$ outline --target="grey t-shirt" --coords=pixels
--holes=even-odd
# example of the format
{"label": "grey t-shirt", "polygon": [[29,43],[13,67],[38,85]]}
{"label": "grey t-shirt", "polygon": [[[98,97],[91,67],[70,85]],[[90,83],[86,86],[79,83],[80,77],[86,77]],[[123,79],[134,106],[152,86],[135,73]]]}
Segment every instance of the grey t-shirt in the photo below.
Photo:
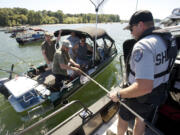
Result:
{"label": "grey t-shirt", "polygon": [[64,51],[59,50],[58,49],[54,55],[53,65],[52,72],[55,74],[63,75],[67,76],[67,70],[61,68],[60,65],[60,64],[64,64],[67,65],[70,59],[70,58],[69,54]]}
{"label": "grey t-shirt", "polygon": [[80,40],[78,37],[74,37],[70,36],[66,39],[69,40],[70,44],[71,42],[72,48],[70,48],[69,53],[72,57],[73,55],[72,47],[73,49],[74,45],[79,44]]}
{"label": "grey t-shirt", "polygon": [[153,88],[157,87],[158,86],[162,83],[168,82],[169,74],[167,74],[163,76],[158,78],[154,78],[154,75],[162,72],[167,70],[169,62],[169,61],[167,58],[167,49],[166,45],[164,41],[160,36],[156,35],[150,35],[148,36],[147,36],[136,43],[133,49],[130,60],[130,66],[131,70],[135,72],[135,76],[134,76],[130,73],[128,78],[130,83],[132,84],[137,79],[143,79],[154,80]]}

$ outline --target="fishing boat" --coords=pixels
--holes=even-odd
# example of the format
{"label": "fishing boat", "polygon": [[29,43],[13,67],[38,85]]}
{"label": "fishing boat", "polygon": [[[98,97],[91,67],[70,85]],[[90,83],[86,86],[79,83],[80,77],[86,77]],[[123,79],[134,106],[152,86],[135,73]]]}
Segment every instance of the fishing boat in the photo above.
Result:
{"label": "fishing boat", "polygon": [[21,26],[23,27],[15,27],[17,28],[10,31],[8,32],[11,33],[10,37],[13,38],[15,38],[18,33],[24,32],[28,30],[29,29],[25,26]]}
{"label": "fishing boat", "polygon": [[10,27],[6,28],[5,33],[13,33],[22,32],[27,30],[27,27],[25,26],[16,26],[14,27]]}
{"label": "fishing boat", "polygon": [[30,28],[29,30],[17,33],[16,36],[16,40],[19,44],[20,45],[24,45],[40,42],[42,42],[44,39],[45,38],[44,31],[43,29],[34,29]]}
{"label": "fishing boat", "polygon": [[[10,103],[16,112],[24,116],[28,115],[28,117],[32,116],[36,112],[42,112],[42,110],[45,112],[53,108],[62,103],[67,102],[67,99],[70,97],[82,87],[86,87],[88,80],[85,76],[81,75],[73,76],[68,80],[64,81],[62,87],[58,89],[54,89],[53,85],[55,81],[55,77],[50,70],[46,70],[47,65],[41,65],[38,67],[33,67],[28,70],[23,76],[16,76],[15,78],[9,77],[9,79],[2,79],[0,83],[2,88],[1,91],[8,91],[9,93],[8,99]],[[77,36],[85,36],[88,43],[92,47],[96,46],[96,51],[88,54],[89,59],[90,63],[83,72],[84,72],[92,77],[96,76],[102,72],[113,60],[117,54],[117,50],[115,46],[115,42],[108,34],[105,30],[99,28],[97,29],[94,27],[81,27],[83,28],[69,29],[62,29],[62,38],[67,36],[71,34],[71,32],[75,32]],[[57,36],[59,31],[56,31],[53,35]],[[12,70],[8,72],[13,74],[13,67]],[[96,54],[96,57],[92,57]],[[97,37],[95,36],[97,32]]]}

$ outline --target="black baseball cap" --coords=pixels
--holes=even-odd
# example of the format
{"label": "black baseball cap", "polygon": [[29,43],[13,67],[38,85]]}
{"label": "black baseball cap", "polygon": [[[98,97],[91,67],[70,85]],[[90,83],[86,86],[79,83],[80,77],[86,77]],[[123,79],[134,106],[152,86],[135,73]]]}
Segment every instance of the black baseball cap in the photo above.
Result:
{"label": "black baseball cap", "polygon": [[140,21],[144,22],[153,21],[153,17],[151,12],[147,10],[138,10],[140,11],[136,11],[131,17],[129,23],[130,24],[123,29],[130,29],[130,26],[131,28],[134,24],[138,24]]}

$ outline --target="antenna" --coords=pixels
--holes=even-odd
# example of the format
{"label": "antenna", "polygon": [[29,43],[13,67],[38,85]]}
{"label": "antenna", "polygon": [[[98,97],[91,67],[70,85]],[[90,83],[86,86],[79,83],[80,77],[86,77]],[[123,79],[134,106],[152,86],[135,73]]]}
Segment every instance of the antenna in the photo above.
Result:
{"label": "antenna", "polygon": [[95,6],[96,18],[96,32],[95,41],[95,45],[93,47],[93,64],[95,62],[96,56],[96,45],[97,35],[97,31],[98,17],[98,12],[99,8],[105,0],[103,0],[98,4],[97,5],[91,0],[90,0],[93,5]]}
{"label": "antenna", "polygon": [[136,7],[135,11],[137,11],[138,7],[138,0],[136,2]]}

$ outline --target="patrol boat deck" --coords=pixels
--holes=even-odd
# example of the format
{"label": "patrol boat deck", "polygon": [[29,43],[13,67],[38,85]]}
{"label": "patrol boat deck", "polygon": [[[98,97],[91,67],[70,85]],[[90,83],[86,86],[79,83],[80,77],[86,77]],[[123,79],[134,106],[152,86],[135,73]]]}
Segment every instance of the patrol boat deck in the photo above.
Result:
{"label": "patrol boat deck", "polygon": [[[119,103],[114,103],[106,96],[104,96],[94,104],[88,108],[85,107],[77,112],[73,115],[64,121],[62,122],[51,130],[46,133],[46,135],[62,135],[60,134],[67,135],[106,135],[107,130],[112,130],[115,134],[117,131],[117,123],[118,113],[117,115],[118,107]],[[49,119],[62,111],[64,110],[62,109],[67,109],[68,107],[77,103],[83,105],[78,101],[72,101],[59,110],[42,119],[38,122],[32,125],[26,129],[19,133],[19,135],[25,134],[29,132],[42,123],[47,121]],[[146,130],[146,134],[144,135],[156,135],[156,134],[152,132],[148,127]],[[126,134],[128,135],[131,133],[132,129],[133,122],[130,123],[131,126]]]}
{"label": "patrol boat deck", "polygon": [[108,122],[116,113],[117,112],[118,104],[113,103],[107,96],[104,96],[94,104],[88,108],[87,108],[79,101],[73,101],[66,105],[62,108],[53,113],[46,117],[42,119],[38,122],[29,127],[18,134],[23,134],[27,133],[35,127],[46,121],[55,115],[66,109],[70,106],[76,104],[82,105],[82,109],[81,109],[73,115],[64,121],[48,132],[46,133],[47,135],[50,134],[57,135],[62,134],[67,135],[71,134],[72,135],[79,134],[83,135],[87,134],[91,134],[97,129],[104,123]]}

